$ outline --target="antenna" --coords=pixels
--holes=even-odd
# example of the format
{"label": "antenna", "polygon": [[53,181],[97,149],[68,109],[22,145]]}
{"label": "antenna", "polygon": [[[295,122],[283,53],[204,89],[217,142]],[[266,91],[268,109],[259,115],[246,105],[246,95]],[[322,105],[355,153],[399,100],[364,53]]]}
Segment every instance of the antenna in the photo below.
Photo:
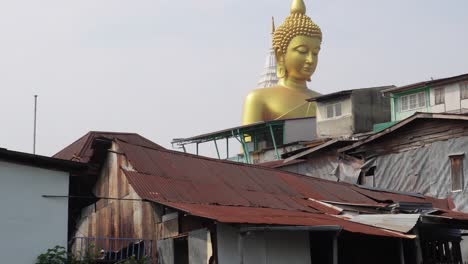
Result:
{"label": "antenna", "polygon": [[36,154],[36,138],[37,120],[37,101],[38,95],[34,95],[34,123],[33,140],[33,154]]}

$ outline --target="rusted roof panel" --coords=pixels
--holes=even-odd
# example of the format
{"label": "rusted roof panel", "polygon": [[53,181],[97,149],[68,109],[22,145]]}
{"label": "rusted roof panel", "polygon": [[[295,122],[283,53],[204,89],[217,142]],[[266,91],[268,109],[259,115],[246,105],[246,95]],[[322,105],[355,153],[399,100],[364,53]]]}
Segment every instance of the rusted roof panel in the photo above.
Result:
{"label": "rusted roof panel", "polygon": [[91,131],[73,143],[57,153],[52,157],[60,159],[78,161],[78,162],[87,163],[90,159],[93,154],[92,144],[95,139],[100,137],[105,138],[112,140],[117,139],[132,144],[151,148],[160,149],[164,149],[163,147],[137,134],[133,133],[109,132],[105,132]]}
{"label": "rusted roof panel", "polygon": [[[328,206],[322,201],[329,201],[377,206],[383,206],[390,201],[405,201],[400,194],[386,193],[375,194],[368,190],[363,191],[359,187],[344,183],[338,183],[264,167],[218,160],[167,150],[156,144],[151,144],[140,138],[131,136],[105,135],[115,142],[131,164],[133,169],[122,168],[131,185],[141,198],[176,208],[195,215],[227,223],[236,223],[319,226],[328,225],[338,225],[351,232],[382,236],[409,237],[403,234],[350,222],[337,216],[341,212],[336,207]],[[77,151],[84,159],[90,149],[90,142],[99,135],[90,135],[71,145],[70,150]],[[418,198],[411,197],[406,199],[419,199],[423,202],[433,201],[426,197]]]}
{"label": "rusted roof panel", "polygon": [[351,222],[341,218],[324,214],[282,210],[267,208],[238,207],[179,203],[167,202],[165,205],[184,211],[190,214],[212,219],[224,223],[262,224],[278,225],[313,226],[341,226],[344,230],[355,233],[360,233],[370,235],[391,237],[404,238],[412,238],[412,236],[405,235],[400,233]]}

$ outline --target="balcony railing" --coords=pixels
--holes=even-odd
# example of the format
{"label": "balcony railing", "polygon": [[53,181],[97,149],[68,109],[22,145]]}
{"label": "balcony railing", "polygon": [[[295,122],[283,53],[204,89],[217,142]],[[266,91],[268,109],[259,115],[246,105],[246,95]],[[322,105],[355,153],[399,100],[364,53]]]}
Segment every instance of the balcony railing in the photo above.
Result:
{"label": "balcony railing", "polygon": [[75,237],[70,244],[73,255],[79,260],[91,259],[95,260],[99,263],[116,263],[133,257],[138,260],[152,258],[153,254],[153,244],[152,240],[148,240],[135,238],[111,238],[89,237]]}

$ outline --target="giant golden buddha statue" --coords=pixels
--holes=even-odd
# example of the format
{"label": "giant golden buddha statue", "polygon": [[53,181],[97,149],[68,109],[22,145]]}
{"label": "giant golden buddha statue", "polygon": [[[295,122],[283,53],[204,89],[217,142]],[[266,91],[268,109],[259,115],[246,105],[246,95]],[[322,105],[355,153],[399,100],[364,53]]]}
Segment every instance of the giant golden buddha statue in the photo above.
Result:
{"label": "giant golden buddha statue", "polygon": [[277,68],[277,75],[279,80],[278,85],[272,87],[257,89],[250,92],[247,96],[244,103],[242,123],[245,125],[261,121],[266,121],[289,118],[308,117],[312,117],[316,115],[316,104],[305,100],[320,95],[320,94],[307,88],[307,83],[316,69],[318,56],[320,49],[322,38],[322,33],[320,29],[306,14],[306,8],[303,0],[293,0],[290,14],[286,19],[284,23],[277,28],[273,34],[273,47],[275,52]]}

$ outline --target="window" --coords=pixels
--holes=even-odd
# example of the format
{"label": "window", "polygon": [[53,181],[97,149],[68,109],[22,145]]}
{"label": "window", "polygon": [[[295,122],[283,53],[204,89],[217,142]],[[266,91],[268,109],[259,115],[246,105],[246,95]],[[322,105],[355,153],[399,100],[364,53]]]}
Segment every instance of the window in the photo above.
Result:
{"label": "window", "polygon": [[445,89],[443,88],[436,88],[435,90],[434,88],[435,104],[435,105],[442,104],[446,103],[445,102]]}
{"label": "window", "polygon": [[332,118],[334,116],[333,105],[329,105],[326,107],[327,111],[327,118]]}
{"label": "window", "polygon": [[460,87],[460,91],[461,99],[468,99],[468,81],[464,81],[459,84]]}
{"label": "window", "polygon": [[464,180],[463,167],[464,154],[458,154],[456,155],[452,155],[450,156],[451,166],[451,174],[452,188],[452,192],[456,192],[464,190],[463,189]]}
{"label": "window", "polygon": [[341,103],[337,103],[335,104],[331,104],[326,106],[327,118],[329,119],[334,117],[338,117],[342,115]]}
{"label": "window", "polygon": [[342,115],[341,108],[341,104],[339,103],[337,104],[335,104],[335,116],[340,116]]}
{"label": "window", "polygon": [[416,93],[408,95],[402,96],[400,98],[400,109],[401,111],[405,111],[412,110],[424,107],[426,106],[426,103],[425,92],[419,92],[421,93]]}

